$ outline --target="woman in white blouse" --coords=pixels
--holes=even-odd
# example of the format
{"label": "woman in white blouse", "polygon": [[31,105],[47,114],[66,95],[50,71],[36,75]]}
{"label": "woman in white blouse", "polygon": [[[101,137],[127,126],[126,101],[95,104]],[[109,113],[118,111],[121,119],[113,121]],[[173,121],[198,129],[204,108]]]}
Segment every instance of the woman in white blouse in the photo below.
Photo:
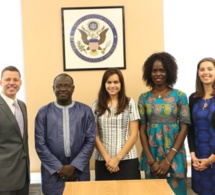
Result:
{"label": "woman in white blouse", "polygon": [[96,180],[121,180],[140,179],[140,175],[139,166],[138,156],[135,144],[137,140],[138,136],[139,121],[140,117],[138,111],[137,106],[134,100],[126,96],[125,91],[125,85],[123,76],[120,70],[115,68],[111,68],[106,70],[103,76],[101,85],[98,96],[98,100],[93,103],[92,108],[95,118],[97,126],[96,146],[95,159],[95,176]]}

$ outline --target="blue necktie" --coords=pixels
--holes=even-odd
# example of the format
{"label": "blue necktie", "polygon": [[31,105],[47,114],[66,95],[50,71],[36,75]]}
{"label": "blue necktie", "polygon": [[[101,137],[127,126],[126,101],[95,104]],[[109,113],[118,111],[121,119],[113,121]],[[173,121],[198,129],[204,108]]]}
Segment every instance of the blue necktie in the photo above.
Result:
{"label": "blue necktie", "polygon": [[17,102],[15,100],[13,104],[15,108],[15,117],[18,123],[22,137],[23,137],[24,129],[24,122],[23,115],[19,106]]}

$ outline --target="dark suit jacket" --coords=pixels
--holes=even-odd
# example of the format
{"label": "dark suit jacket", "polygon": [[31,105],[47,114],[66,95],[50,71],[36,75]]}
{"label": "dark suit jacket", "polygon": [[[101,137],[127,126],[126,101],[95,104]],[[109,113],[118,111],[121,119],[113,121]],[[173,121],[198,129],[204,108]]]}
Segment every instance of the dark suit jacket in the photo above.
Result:
{"label": "dark suit jacket", "polygon": [[30,181],[29,162],[28,142],[27,121],[27,112],[25,103],[19,100],[18,99],[18,103],[20,107],[23,114],[24,120],[24,134],[23,139],[16,119],[8,105],[0,95],[0,191],[12,191],[21,189],[24,185],[27,177],[27,181]]}

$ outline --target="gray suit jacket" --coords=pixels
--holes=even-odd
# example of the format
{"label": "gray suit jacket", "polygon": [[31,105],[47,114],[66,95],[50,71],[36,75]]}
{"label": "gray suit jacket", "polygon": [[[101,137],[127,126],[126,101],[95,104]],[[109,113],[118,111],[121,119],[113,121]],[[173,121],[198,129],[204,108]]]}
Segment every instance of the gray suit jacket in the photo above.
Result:
{"label": "gray suit jacket", "polygon": [[0,191],[12,191],[21,189],[24,185],[27,177],[27,181],[30,181],[29,160],[28,140],[27,123],[27,112],[25,103],[19,100],[18,99],[18,103],[20,107],[23,114],[24,120],[24,134],[23,139],[17,122],[15,117],[7,104],[4,100],[0,94]]}

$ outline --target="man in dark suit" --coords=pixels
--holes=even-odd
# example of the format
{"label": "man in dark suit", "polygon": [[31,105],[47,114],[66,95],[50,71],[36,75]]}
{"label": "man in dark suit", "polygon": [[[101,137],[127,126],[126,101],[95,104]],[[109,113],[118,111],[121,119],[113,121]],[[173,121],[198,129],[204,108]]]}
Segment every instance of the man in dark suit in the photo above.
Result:
{"label": "man in dark suit", "polygon": [[[29,169],[29,158],[28,143],[27,120],[27,112],[25,103],[21,101],[16,99],[16,95],[19,90],[22,83],[21,78],[20,72],[15,66],[9,66],[4,68],[1,74],[0,86],[3,88],[0,94],[0,195],[28,195],[29,193],[30,174]],[[18,119],[16,119],[15,114],[17,111],[19,109],[20,114]],[[18,103],[18,108],[16,107],[14,106],[14,102]],[[23,123],[20,127],[20,120]]]}

